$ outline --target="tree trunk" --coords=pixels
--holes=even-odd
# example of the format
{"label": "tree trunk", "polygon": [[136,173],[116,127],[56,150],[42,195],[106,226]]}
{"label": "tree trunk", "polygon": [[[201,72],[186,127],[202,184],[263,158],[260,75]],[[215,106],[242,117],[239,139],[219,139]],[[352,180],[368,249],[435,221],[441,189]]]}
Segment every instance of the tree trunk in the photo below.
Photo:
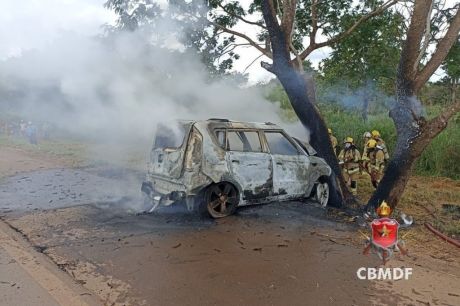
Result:
{"label": "tree trunk", "polygon": [[301,122],[310,132],[310,143],[315,149],[320,157],[324,158],[331,167],[333,172],[332,177],[329,182],[334,192],[331,193],[331,201],[334,206],[342,206],[343,202],[348,202],[354,200],[353,195],[348,190],[345,182],[341,174],[341,170],[328,135],[326,125],[314,104],[310,100],[305,80],[303,76],[291,67],[287,67],[281,72],[275,73],[286,92],[293,108]]}
{"label": "tree trunk", "polygon": [[[398,132],[398,140],[392,157],[385,171],[385,173],[377,189],[372,196],[368,203],[367,207],[367,211],[374,210],[384,199],[392,208],[396,207],[404,191],[410,176],[413,164],[435,137],[447,127],[449,119],[460,110],[460,102],[447,107],[443,113],[437,117],[427,122],[423,117],[416,117],[411,111],[411,109],[405,109],[400,106],[396,109],[392,109],[391,116],[396,124]],[[401,99],[415,99],[414,97],[402,96]],[[404,102],[406,106],[409,102]]]}
{"label": "tree trunk", "polygon": [[332,175],[328,178],[328,182],[331,188],[330,199],[331,203],[336,206],[342,206],[344,201],[349,201],[354,198],[348,190],[341,174],[341,170],[331,144],[326,125],[324,122],[312,100],[308,85],[304,75],[296,70],[292,63],[289,48],[290,35],[286,35],[285,30],[289,32],[291,28],[285,29],[279,24],[273,2],[269,0],[261,1],[263,15],[270,38],[273,57],[273,64],[262,62],[262,67],[276,75],[281,83],[289,98],[290,102],[300,121],[310,131],[310,142],[317,152],[319,156],[325,159],[332,169]]}
{"label": "tree trunk", "polygon": [[439,42],[436,49],[430,59],[421,70],[419,70],[420,60],[425,49],[420,45],[425,34],[429,34],[429,24],[425,21],[431,17],[432,0],[415,0],[411,20],[407,33],[406,41],[403,46],[397,72],[396,91],[396,104],[389,113],[395,124],[398,136],[396,146],[392,158],[387,167],[381,182],[369,201],[367,207],[368,211],[374,209],[384,200],[393,208],[397,205],[407,184],[414,161],[421,155],[423,151],[438,134],[447,127],[448,120],[460,110],[460,103],[456,103],[446,108],[441,115],[427,122],[423,116],[420,102],[416,99],[417,93],[443,61],[453,44],[457,40],[460,27],[460,11],[457,12],[444,36]]}

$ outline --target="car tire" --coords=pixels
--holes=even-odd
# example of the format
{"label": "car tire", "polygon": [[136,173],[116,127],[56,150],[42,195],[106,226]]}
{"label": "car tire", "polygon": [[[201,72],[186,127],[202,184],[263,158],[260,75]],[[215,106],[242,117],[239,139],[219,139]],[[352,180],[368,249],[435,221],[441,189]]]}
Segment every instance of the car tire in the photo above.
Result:
{"label": "car tire", "polygon": [[201,211],[207,210],[206,211],[210,217],[215,218],[220,218],[228,216],[235,212],[239,202],[239,196],[237,188],[233,184],[226,182],[221,182],[210,186],[205,190],[203,200]]}
{"label": "car tire", "polygon": [[321,177],[315,185],[314,190],[314,194],[315,200],[319,203],[321,207],[325,208],[329,203],[330,197],[330,188],[329,184],[326,179],[323,179]]}

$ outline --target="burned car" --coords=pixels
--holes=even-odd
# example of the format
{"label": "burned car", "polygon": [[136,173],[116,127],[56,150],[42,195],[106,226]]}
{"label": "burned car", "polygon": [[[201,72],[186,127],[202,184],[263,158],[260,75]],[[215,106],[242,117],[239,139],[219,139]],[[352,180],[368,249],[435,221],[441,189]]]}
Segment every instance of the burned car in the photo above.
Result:
{"label": "burned car", "polygon": [[293,138],[277,125],[270,123],[252,123],[231,121],[226,119],[211,119],[204,121],[182,121],[171,124],[158,126],[154,143],[151,151],[148,172],[141,188],[145,199],[145,211],[152,212],[160,206],[166,206],[176,203],[184,203],[189,210],[198,210],[216,218],[228,216],[234,212],[238,206],[304,198],[312,196],[323,206],[327,206],[329,199],[329,186],[325,178],[331,174],[331,169],[323,159],[315,156],[316,152],[308,143]]}

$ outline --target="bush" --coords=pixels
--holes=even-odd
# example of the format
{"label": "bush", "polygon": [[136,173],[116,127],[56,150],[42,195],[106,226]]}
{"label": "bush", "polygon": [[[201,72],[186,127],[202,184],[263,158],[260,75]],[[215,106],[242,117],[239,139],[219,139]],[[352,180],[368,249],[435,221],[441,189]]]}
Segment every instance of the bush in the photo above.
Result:
{"label": "bush", "polygon": [[[349,136],[353,137],[358,148],[361,153],[364,145],[362,135],[367,131],[378,130],[385,141],[389,151],[390,157],[396,142],[396,130],[392,120],[386,112],[375,113],[368,116],[368,121],[364,122],[358,109],[346,109],[338,104],[330,103],[318,103],[319,109],[329,128],[331,128],[341,147],[345,137]],[[417,175],[432,176],[442,176],[460,180],[460,116],[455,116],[451,121],[446,129],[432,141],[415,164],[412,172]],[[290,106],[289,101],[284,91],[278,88],[271,91],[266,96],[271,101],[280,103],[282,117],[290,121],[295,120],[296,116]],[[426,107],[427,118],[431,118],[437,115],[442,110],[442,106],[436,105]]]}

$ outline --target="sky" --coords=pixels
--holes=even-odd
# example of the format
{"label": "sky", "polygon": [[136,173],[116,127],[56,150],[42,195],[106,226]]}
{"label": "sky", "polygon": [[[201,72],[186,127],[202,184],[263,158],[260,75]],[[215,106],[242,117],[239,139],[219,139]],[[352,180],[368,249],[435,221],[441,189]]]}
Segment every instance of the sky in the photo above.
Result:
{"label": "sky", "polygon": [[[106,0],[24,0],[20,1],[10,0],[0,0],[1,9],[0,14],[0,60],[19,55],[26,50],[43,48],[58,37],[66,35],[70,32],[78,35],[93,36],[102,32],[101,26],[105,24],[113,24],[116,17],[114,13],[104,8],[103,5]],[[254,62],[249,68],[246,67],[260,55],[253,47],[238,49],[241,59],[235,63],[234,69],[241,72],[245,70],[249,75],[249,84],[270,79],[273,75],[260,67],[260,60],[268,60],[263,57]],[[312,62],[314,67],[329,54],[330,48],[322,48],[312,53],[308,59]]]}
{"label": "sky", "polygon": [[103,7],[104,0],[24,0],[20,1],[10,0],[0,0],[0,49],[0,59],[4,59],[11,56],[16,56],[25,50],[42,48],[58,37],[68,32],[72,32],[81,35],[94,35],[101,32],[101,25],[114,22],[116,15]]}
{"label": "sky", "polygon": [[[102,32],[102,24],[113,24],[116,17],[114,13],[103,7],[105,0],[26,0],[22,1],[6,0],[0,0],[1,9],[0,14],[0,60],[19,55],[26,50],[35,49],[42,49],[54,40],[69,33],[86,36],[92,36]],[[271,78],[272,74],[260,67],[260,61],[268,59],[261,58],[247,69],[245,68],[261,54],[252,48],[240,48],[238,52],[242,58],[236,62],[234,69],[239,72],[246,70],[249,75],[249,83],[253,84],[260,81],[265,81]],[[329,53],[328,49],[315,51],[309,58],[315,65]]]}

